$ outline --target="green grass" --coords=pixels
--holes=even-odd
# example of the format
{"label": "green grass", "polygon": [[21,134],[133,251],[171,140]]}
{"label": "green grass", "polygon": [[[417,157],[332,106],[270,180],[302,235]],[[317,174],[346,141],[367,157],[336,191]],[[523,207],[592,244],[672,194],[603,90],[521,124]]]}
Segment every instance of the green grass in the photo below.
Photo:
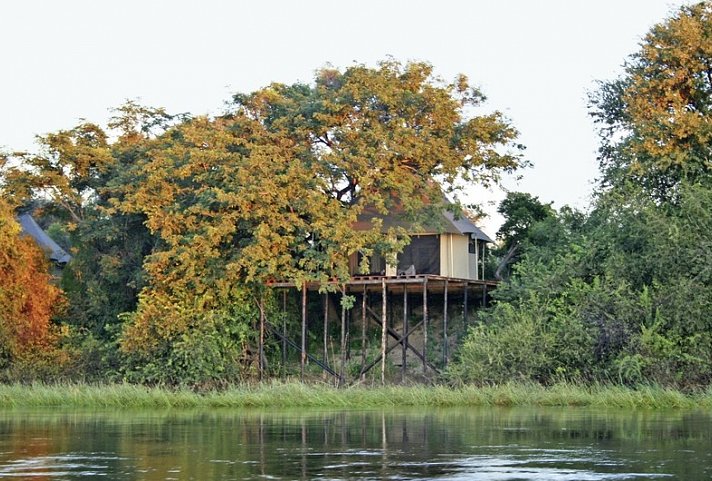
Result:
{"label": "green grass", "polygon": [[275,382],[262,384],[235,386],[224,390],[199,393],[184,389],[152,388],[138,385],[120,384],[98,386],[82,384],[48,385],[43,384],[23,385],[0,385],[0,407],[7,408],[50,407],[105,408],[129,409],[134,408],[255,407],[376,408],[412,406],[433,407],[501,406],[581,406],[660,409],[667,408],[712,408],[712,388],[695,394],[685,394],[672,389],[650,386],[635,388],[599,385],[587,386],[564,384],[546,387],[534,384],[508,384],[499,386],[450,388],[440,386],[380,387],[355,387],[339,389],[324,385],[304,384],[296,382]]}

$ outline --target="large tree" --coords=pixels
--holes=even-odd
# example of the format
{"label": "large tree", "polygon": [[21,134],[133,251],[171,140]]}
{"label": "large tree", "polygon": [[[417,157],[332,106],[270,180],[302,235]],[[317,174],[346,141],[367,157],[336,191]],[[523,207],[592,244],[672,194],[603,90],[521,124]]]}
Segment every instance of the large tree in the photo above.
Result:
{"label": "large tree", "polygon": [[649,194],[662,201],[675,199],[680,180],[710,182],[712,170],[712,3],[707,1],[684,7],[664,22],[654,26],[644,38],[639,51],[628,58],[623,75],[619,79],[603,83],[591,99],[593,117],[600,127],[601,140],[600,159],[604,185],[618,185],[629,182],[641,185]]}
{"label": "large tree", "polygon": [[444,208],[442,191],[455,189],[465,182],[492,182],[504,171],[511,171],[521,165],[515,131],[500,114],[474,115],[472,109],[480,105],[484,97],[461,76],[451,85],[436,79],[428,64],[388,61],[375,68],[356,66],[343,70],[325,69],[318,72],[314,84],[273,85],[248,95],[236,95],[233,111],[216,119],[196,118],[169,130],[148,149],[147,161],[136,169],[137,187],[121,204],[122,211],[146,214],[148,227],[162,242],[145,264],[150,284],[143,292],[139,308],[125,334],[123,347],[156,350],[197,322],[203,312],[227,310],[247,287],[255,292],[264,284],[276,279],[292,282],[346,280],[349,274],[349,256],[360,251],[366,257],[376,250],[391,255],[404,243],[406,231],[395,228],[383,233],[377,222],[371,231],[357,232],[352,228],[366,205],[384,212],[396,208],[416,223],[427,212]]}

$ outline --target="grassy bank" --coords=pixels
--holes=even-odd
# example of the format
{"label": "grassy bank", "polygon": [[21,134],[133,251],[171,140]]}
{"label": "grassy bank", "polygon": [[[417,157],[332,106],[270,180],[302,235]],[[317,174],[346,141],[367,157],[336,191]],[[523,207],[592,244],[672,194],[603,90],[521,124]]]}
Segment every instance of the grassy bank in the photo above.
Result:
{"label": "grassy bank", "polygon": [[276,407],[367,408],[407,406],[455,407],[478,406],[583,406],[660,409],[665,408],[712,408],[712,389],[696,394],[685,394],[678,391],[659,387],[630,388],[617,386],[585,386],[562,384],[546,388],[531,384],[509,384],[500,386],[452,388],[419,386],[334,389],[328,386],[309,385],[294,382],[232,387],[226,390],[201,393],[186,390],[175,390],[134,385],[4,385],[0,386],[0,408],[25,407],[131,408],[256,407]]}

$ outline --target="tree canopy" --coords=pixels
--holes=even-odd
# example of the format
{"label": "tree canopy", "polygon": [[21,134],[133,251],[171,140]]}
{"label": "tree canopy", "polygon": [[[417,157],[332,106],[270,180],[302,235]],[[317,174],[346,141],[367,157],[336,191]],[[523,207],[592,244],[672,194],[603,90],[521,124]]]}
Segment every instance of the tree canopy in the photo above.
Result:
{"label": "tree canopy", "polygon": [[604,185],[632,182],[641,185],[652,195],[661,200],[672,199],[676,193],[676,187],[682,180],[709,182],[712,168],[712,4],[708,1],[688,6],[684,6],[666,21],[653,27],[645,37],[638,52],[629,57],[623,76],[617,80],[601,83],[599,90],[591,96],[591,114],[599,126],[601,140],[600,159]]}
{"label": "tree canopy", "polygon": [[[600,127],[601,141],[600,158],[601,180],[587,214],[565,209],[534,217],[526,195],[504,201],[500,210],[508,217],[501,232],[508,240],[527,233],[512,277],[497,289],[495,307],[480,314],[481,324],[471,331],[460,352],[460,360],[451,372],[455,379],[479,382],[500,382],[518,377],[548,383],[562,380],[635,383],[657,383],[691,389],[706,386],[712,381],[712,256],[712,181],[710,114],[712,87],[712,2],[683,7],[664,22],[653,27],[643,40],[640,50],[628,59],[622,78],[602,83],[592,98],[591,112]],[[520,203],[530,207],[523,212],[515,207]]]}
{"label": "tree canopy", "polygon": [[[107,130],[89,122],[39,138],[39,152],[15,154],[16,167],[5,170],[6,196],[17,202],[33,202],[42,206],[41,213],[56,220],[72,245],[74,260],[65,271],[62,283],[70,303],[63,321],[106,343],[120,346],[129,374],[156,381],[172,379],[165,364],[203,375],[210,364],[228,366],[232,360],[249,356],[247,347],[254,337],[255,308],[269,302],[263,287],[276,280],[296,283],[348,280],[350,255],[394,255],[408,239],[402,227],[383,231],[377,221],[369,232],[351,228],[366,207],[385,213],[395,208],[416,225],[443,207],[443,191],[452,192],[471,182],[489,184],[524,164],[516,131],[498,111],[482,114],[484,97],[463,75],[448,83],[436,77],[429,63],[386,61],[373,68],[358,64],[342,70],[327,67],[317,72],[312,84],[273,84],[251,93],[234,95],[225,114],[215,117],[176,115],[130,102],[116,109]],[[187,355],[188,350],[204,353],[205,357]]]}

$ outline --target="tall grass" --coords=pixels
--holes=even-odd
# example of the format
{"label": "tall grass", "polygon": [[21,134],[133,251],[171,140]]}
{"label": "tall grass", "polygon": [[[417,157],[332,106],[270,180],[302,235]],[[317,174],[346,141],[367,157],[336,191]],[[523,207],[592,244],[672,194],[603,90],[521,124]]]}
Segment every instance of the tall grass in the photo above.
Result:
{"label": "tall grass", "polygon": [[0,385],[0,408],[56,407],[105,408],[127,409],[134,408],[187,408],[200,407],[223,408],[253,407],[378,408],[416,406],[429,407],[506,406],[582,406],[661,409],[666,408],[712,408],[712,389],[688,395],[668,388],[652,386],[634,388],[600,385],[587,386],[564,384],[545,387],[539,385],[514,383],[497,386],[450,388],[441,386],[379,387],[355,387],[339,389],[324,385],[309,385],[296,382],[275,382],[256,385],[239,385],[224,390],[199,393],[185,389],[155,388],[137,385],[121,384],[95,386],[82,384],[48,385],[43,384],[23,385]]}

